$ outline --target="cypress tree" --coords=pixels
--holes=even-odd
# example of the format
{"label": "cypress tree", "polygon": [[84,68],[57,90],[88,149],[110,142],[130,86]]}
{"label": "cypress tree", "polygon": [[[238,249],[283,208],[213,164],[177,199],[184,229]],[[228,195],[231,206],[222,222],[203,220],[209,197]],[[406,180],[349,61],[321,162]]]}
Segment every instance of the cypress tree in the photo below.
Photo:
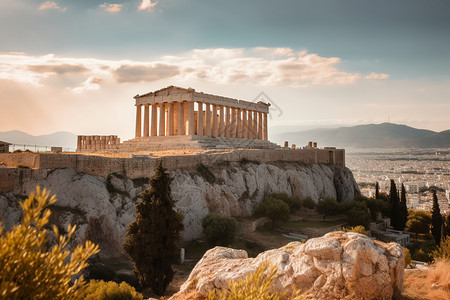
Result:
{"label": "cypress tree", "polygon": [[432,216],[432,220],[431,231],[434,239],[436,243],[436,245],[440,245],[442,229],[442,217],[440,211],[439,205],[436,193],[436,190],[433,190],[433,199]]}
{"label": "cypress tree", "polygon": [[379,197],[379,184],[380,183],[376,182],[375,187],[375,199],[378,199]]}
{"label": "cypress tree", "polygon": [[400,209],[400,227],[402,231],[403,231],[406,226],[407,221],[408,217],[408,212],[406,202],[406,193],[404,185],[403,186],[403,182],[401,188]]}
{"label": "cypress tree", "polygon": [[150,181],[150,189],[145,191],[141,195],[143,199],[136,204],[136,219],[128,226],[123,247],[124,250],[133,261],[135,265],[135,273],[142,287],[145,288],[150,287],[155,294],[162,296],[173,278],[174,272],[171,266],[178,260],[179,250],[177,245],[180,239],[183,228],[182,216],[174,210],[174,203],[171,196],[170,187],[170,179],[161,164],[158,165],[155,176]]}
{"label": "cypress tree", "polygon": [[400,227],[400,206],[395,181],[391,179],[390,184],[390,192],[391,212],[391,226],[396,230],[401,230]]}

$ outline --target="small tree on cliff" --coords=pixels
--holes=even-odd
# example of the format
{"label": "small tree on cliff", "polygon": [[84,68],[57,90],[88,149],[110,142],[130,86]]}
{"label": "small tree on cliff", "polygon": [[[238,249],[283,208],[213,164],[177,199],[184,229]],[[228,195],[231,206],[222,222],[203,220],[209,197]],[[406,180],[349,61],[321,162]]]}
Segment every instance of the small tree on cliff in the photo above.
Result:
{"label": "small tree on cliff", "polygon": [[442,229],[442,217],[440,211],[439,205],[436,193],[436,190],[433,190],[433,197],[432,218],[431,231],[436,244],[436,245],[440,245]]}
{"label": "small tree on cliff", "polygon": [[375,187],[375,199],[378,199],[379,197],[379,184],[380,183],[376,182]]}
{"label": "small tree on cliff", "polygon": [[150,181],[151,188],[143,192],[141,201],[136,204],[136,219],[128,226],[126,234],[123,249],[134,262],[135,266],[135,272],[142,287],[150,287],[156,294],[160,296],[164,294],[166,288],[173,278],[174,272],[171,265],[178,259],[178,249],[177,244],[180,239],[180,235],[183,229],[182,216],[174,210],[174,204],[171,196],[170,187],[170,179],[161,164],[158,165],[155,176]]}

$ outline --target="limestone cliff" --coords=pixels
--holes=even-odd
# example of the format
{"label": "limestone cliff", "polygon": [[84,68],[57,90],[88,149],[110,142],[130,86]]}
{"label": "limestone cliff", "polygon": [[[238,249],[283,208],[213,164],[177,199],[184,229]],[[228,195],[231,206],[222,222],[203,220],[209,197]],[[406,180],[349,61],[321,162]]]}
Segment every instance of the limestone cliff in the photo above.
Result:
{"label": "limestone cliff", "polygon": [[[201,219],[211,211],[233,216],[248,216],[253,213],[265,194],[284,192],[298,198],[311,197],[314,201],[327,197],[332,197],[344,201],[352,199],[359,191],[350,169],[340,166],[316,165],[306,165],[291,163],[268,164],[252,162],[230,163],[222,162],[209,167],[199,165],[197,170],[187,170],[177,169],[169,173],[173,180],[171,185],[172,195],[178,210],[184,214],[185,230],[182,237],[187,240],[194,239],[201,235]],[[106,178],[76,172],[71,168],[48,170],[33,170],[31,177],[26,179],[9,192],[0,196],[0,220],[7,229],[18,223],[20,219],[19,202],[38,185],[48,188],[52,193],[56,194],[59,201],[53,207],[52,221],[63,229],[69,224],[77,224],[78,228],[75,237],[76,243],[88,239],[100,244],[102,256],[115,256],[121,253],[121,246],[127,225],[134,219],[134,205],[139,199],[139,194],[149,187],[147,179],[130,179],[120,174],[111,174]]]}

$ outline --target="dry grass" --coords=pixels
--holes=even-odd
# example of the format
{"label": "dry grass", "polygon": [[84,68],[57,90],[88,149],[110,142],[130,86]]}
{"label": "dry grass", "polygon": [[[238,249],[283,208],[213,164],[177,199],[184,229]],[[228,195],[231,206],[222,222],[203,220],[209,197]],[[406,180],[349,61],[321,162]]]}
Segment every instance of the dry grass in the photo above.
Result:
{"label": "dry grass", "polygon": [[420,300],[425,299],[446,300],[450,300],[450,261],[438,261],[428,270],[410,270],[406,272],[404,290],[402,295],[404,300],[416,299]]}

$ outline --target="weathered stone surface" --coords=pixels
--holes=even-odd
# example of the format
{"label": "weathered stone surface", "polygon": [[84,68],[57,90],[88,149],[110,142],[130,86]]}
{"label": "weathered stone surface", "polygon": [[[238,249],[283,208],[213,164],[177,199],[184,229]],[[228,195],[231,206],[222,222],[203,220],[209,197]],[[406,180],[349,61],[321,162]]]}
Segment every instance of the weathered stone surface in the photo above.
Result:
{"label": "weathered stone surface", "polygon": [[[339,166],[287,164],[284,168],[275,165],[250,163],[244,164],[235,163],[223,168],[210,168],[216,179],[212,184],[196,172],[178,169],[169,173],[172,179],[171,189],[173,198],[176,202],[176,208],[184,214],[184,226],[183,239],[188,240],[200,237],[202,233],[201,221],[210,211],[229,216],[248,216],[252,214],[265,195],[283,192],[298,198],[310,197],[317,202],[320,198],[340,196],[342,200],[352,199],[355,193],[359,192],[350,169]],[[24,182],[8,193],[0,196],[0,222],[4,223],[7,230],[20,221],[20,209],[18,202],[35,189],[36,184],[49,189],[59,199],[53,210],[52,222],[66,229],[69,224],[77,224],[78,228],[74,236],[76,242],[83,242],[88,236],[102,248],[101,255],[114,256],[120,253],[126,227],[135,219],[135,204],[140,198],[140,193],[150,185],[141,183],[134,186],[133,181],[120,174],[111,174],[106,178],[76,172],[72,169],[40,170],[32,179]],[[95,223],[99,229],[92,230]]]}
{"label": "weathered stone surface", "polygon": [[254,271],[262,263],[266,261],[271,265],[276,266],[278,277],[273,284],[273,288],[278,291],[290,291],[292,286],[305,291],[307,299],[389,299],[400,294],[403,288],[404,266],[404,255],[402,247],[395,243],[387,244],[373,240],[363,235],[355,233],[332,232],[321,238],[311,239],[304,244],[293,242],[281,248],[267,251],[262,253],[255,258],[248,258],[246,251],[220,247],[209,250],[197,264],[191,273],[188,279],[181,287],[180,291],[171,298],[172,300],[185,299],[203,299],[212,288],[225,289],[229,280],[237,280]]}

